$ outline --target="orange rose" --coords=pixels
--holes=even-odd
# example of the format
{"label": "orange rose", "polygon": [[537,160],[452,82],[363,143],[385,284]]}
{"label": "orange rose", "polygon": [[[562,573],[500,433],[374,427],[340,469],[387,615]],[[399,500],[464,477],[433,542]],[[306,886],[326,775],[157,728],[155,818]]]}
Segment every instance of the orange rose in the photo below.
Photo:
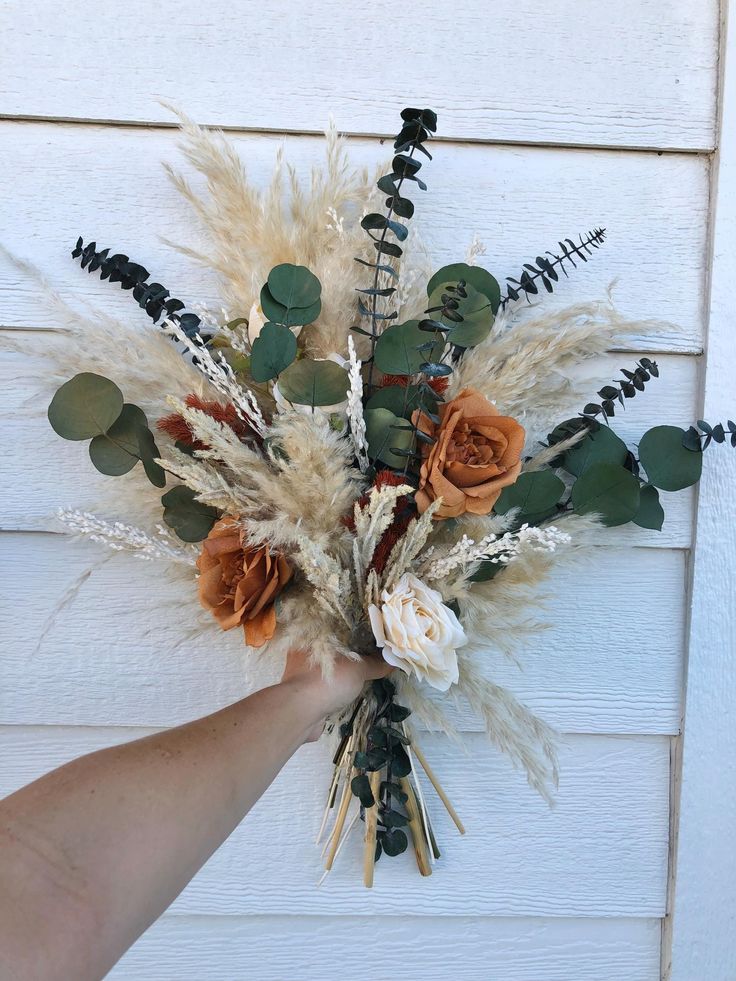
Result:
{"label": "orange rose", "polygon": [[434,517],[438,519],[456,517],[466,513],[484,515],[491,511],[503,488],[515,482],[521,470],[521,455],[526,432],[513,418],[502,416],[494,406],[476,390],[469,388],[459,393],[455,398],[439,407],[440,424],[436,425],[418,410],[412,415],[413,423],[437,441],[431,446],[423,445],[424,460],[421,466],[419,488],[416,494],[416,502],[420,513],[424,512],[435,499],[442,497],[442,502]]}
{"label": "orange rose", "polygon": [[227,516],[215,523],[208,536],[202,544],[202,552],[197,562],[199,573],[199,595],[202,606],[212,612],[224,631],[243,624],[246,644],[259,648],[274,636],[276,624],[274,600],[291,577],[292,571],[283,555],[272,553],[267,545],[254,547],[243,545],[243,532],[237,517]]}

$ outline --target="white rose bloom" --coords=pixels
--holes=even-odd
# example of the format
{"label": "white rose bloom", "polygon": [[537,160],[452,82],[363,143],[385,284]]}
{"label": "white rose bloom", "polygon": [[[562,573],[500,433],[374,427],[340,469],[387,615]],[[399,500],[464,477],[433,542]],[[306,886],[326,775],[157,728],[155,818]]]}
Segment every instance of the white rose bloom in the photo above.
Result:
{"label": "white rose bloom", "polygon": [[[303,405],[289,402],[279,390],[278,383],[274,383],[272,387],[272,396],[280,409],[291,409],[305,415],[319,414],[328,417],[335,415],[344,421],[347,417],[348,399],[332,405],[317,406]],[[317,358],[316,361],[329,360],[347,369],[349,361],[337,353],[332,353],[326,358]]]}
{"label": "white rose bloom", "polygon": [[409,674],[413,671],[415,675],[440,691],[447,691],[459,678],[456,650],[467,643],[466,634],[452,610],[444,604],[440,593],[428,587],[412,573],[405,573],[391,591],[382,590],[380,606],[371,603],[368,611],[371,625],[377,645],[382,648],[383,658],[390,664]]}

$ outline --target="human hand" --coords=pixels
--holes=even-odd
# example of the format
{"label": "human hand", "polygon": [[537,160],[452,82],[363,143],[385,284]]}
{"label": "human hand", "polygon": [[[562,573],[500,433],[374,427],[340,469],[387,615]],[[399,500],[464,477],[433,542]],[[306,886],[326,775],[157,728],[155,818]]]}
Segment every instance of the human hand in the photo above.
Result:
{"label": "human hand", "polygon": [[309,651],[295,648],[288,653],[281,683],[299,691],[306,704],[309,714],[314,716],[314,724],[310,726],[306,741],[316,741],[322,733],[326,717],[333,714],[348,705],[359,696],[366,682],[387,676],[394,669],[377,654],[362,657],[355,661],[342,656],[336,659],[333,673],[329,680],[325,679],[319,666],[310,664]]}

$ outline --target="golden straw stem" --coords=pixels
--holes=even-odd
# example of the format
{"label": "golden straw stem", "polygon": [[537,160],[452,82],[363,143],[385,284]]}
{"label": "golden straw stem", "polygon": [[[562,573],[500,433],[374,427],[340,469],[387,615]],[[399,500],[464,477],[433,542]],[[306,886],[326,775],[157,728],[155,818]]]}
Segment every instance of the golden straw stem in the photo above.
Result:
{"label": "golden straw stem", "polygon": [[326,870],[330,870],[334,861],[348,809],[352,797],[352,793],[350,783],[354,773],[354,769],[351,765],[346,775],[346,780],[343,795],[333,831],[329,840],[331,845],[325,866]]}
{"label": "golden straw stem", "polygon": [[364,886],[372,889],[374,874],[377,830],[378,804],[380,786],[381,770],[371,772],[369,779],[371,789],[375,802],[373,806],[365,810],[365,822],[366,828],[364,842]]}
{"label": "golden straw stem", "polygon": [[457,828],[460,834],[465,835],[465,828],[434,773],[416,742],[412,742],[412,749],[418,760]]}
{"label": "golden straw stem", "polygon": [[424,833],[417,801],[412,784],[406,776],[400,779],[402,789],[408,798],[406,805],[409,821],[409,828],[412,835],[418,868],[422,876],[428,876],[432,874],[432,869],[428,854],[427,843]]}

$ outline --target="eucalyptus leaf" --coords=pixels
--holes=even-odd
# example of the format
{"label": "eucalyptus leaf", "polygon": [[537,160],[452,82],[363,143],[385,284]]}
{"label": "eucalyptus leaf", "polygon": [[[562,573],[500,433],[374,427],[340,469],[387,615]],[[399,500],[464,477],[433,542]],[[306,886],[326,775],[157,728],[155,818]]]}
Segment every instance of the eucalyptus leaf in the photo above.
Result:
{"label": "eucalyptus leaf", "polygon": [[458,281],[463,281],[485,296],[491,303],[492,313],[496,313],[500,304],[501,293],[499,283],[488,271],[479,266],[471,266],[465,263],[455,263],[443,267],[434,273],[427,284],[427,295],[431,296],[438,286],[445,284],[456,285]]}
{"label": "eucalyptus leaf", "polygon": [[270,294],[276,301],[288,309],[295,308],[307,308],[314,304],[321,298],[321,285],[319,280],[307,267],[288,263],[282,263],[271,270],[268,276],[267,283]]}
{"label": "eucalyptus leaf", "polygon": [[375,802],[374,796],[371,790],[369,778],[365,774],[361,774],[354,777],[351,782],[351,789],[353,794],[360,799],[361,804],[365,807],[372,807]]}
{"label": "eucalyptus leaf", "polygon": [[409,418],[417,408],[428,409],[432,412],[436,412],[437,402],[415,385],[404,386],[400,385],[390,385],[376,390],[367,401],[365,408],[368,410],[376,408],[382,408],[389,409],[397,417]]}
{"label": "eucalyptus leaf", "polygon": [[147,429],[147,420],[144,412],[135,404],[125,403],[119,416],[107,432],[96,436],[91,441],[89,447],[90,459],[97,470],[105,475],[118,476],[127,473],[141,460],[139,437],[139,430],[142,426]]}
{"label": "eucalyptus leaf", "polygon": [[[487,297],[478,291],[471,285],[467,285],[465,289],[467,296],[459,299],[456,314],[463,318],[461,322],[456,322],[454,328],[448,335],[448,339],[453,345],[464,348],[475,346],[487,337],[490,332],[494,320],[491,304]],[[429,299],[429,308],[442,306],[442,296],[447,293],[447,288],[454,284],[448,283],[442,283],[436,287]],[[438,310],[435,315],[441,317]]]}
{"label": "eucalyptus leaf", "polygon": [[562,462],[564,469],[575,476],[580,476],[591,464],[599,462],[605,462],[623,465],[628,453],[625,443],[606,425],[600,425],[595,432],[590,432],[580,442],[565,452]]}
{"label": "eucalyptus leaf", "polygon": [[533,524],[553,511],[564,494],[565,488],[564,482],[549,469],[520,474],[515,483],[503,489],[494,507],[495,512],[501,515],[515,508],[519,508],[518,523],[528,522]]}
{"label": "eucalyptus leaf", "polygon": [[692,485],[700,479],[702,468],[702,450],[689,449],[682,443],[687,435],[685,430],[674,426],[658,426],[646,431],[639,444],[639,461],[646,472],[649,483],[660,489],[668,491],[677,491]]}
{"label": "eucalyptus leaf", "polygon": [[302,326],[313,323],[318,317],[321,311],[321,299],[317,299],[314,303],[304,307],[295,307],[289,308],[275,300],[265,284],[260,293],[260,304],[265,317],[271,322],[289,327]]}
{"label": "eucalyptus leaf", "polygon": [[349,387],[349,379],[347,371],[335,362],[327,360],[318,361],[305,358],[294,362],[280,374],[278,385],[279,391],[287,401],[298,404],[309,405],[313,407],[339,404],[344,401]]}
{"label": "eucalyptus leaf", "polygon": [[407,849],[408,841],[406,834],[400,829],[396,828],[385,832],[380,839],[383,851],[388,856],[393,857],[402,853]]}
{"label": "eucalyptus leaf", "polygon": [[178,485],[163,495],[161,501],[164,507],[163,518],[166,524],[185,542],[197,542],[206,538],[212,527],[219,517],[219,512],[215,509],[196,500],[194,491],[185,485]]}
{"label": "eucalyptus leaf", "polygon": [[285,326],[269,322],[263,326],[260,333],[253,343],[250,364],[250,370],[253,380],[257,382],[265,382],[275,378],[295,360],[297,352],[297,340],[291,329]]}
{"label": "eucalyptus leaf", "polygon": [[393,451],[398,449],[410,452],[414,445],[414,437],[412,429],[395,428],[402,424],[403,420],[388,409],[384,408],[365,409],[364,415],[369,457],[373,460],[378,460],[396,469],[404,468],[406,457]]}
{"label": "eucalyptus leaf", "polygon": [[639,482],[636,477],[623,467],[615,463],[600,462],[591,465],[575,482],[572,489],[571,500],[575,511],[580,514],[595,513],[600,515],[603,524],[610,527],[623,524],[633,519],[639,509],[640,501]]}
{"label": "eucalyptus leaf", "polygon": [[378,337],[375,347],[375,365],[381,371],[388,374],[409,375],[417,373],[422,363],[428,360],[438,360],[444,347],[444,341],[437,342],[433,349],[433,357],[429,358],[419,348],[427,342],[428,335],[418,328],[419,320],[412,320],[399,324],[394,324],[389,327]]}
{"label": "eucalyptus leaf", "polygon": [[644,528],[660,531],[665,517],[657,489],[651,485],[645,485],[640,490],[640,507],[632,520],[637,525]]}
{"label": "eucalyptus leaf", "polygon": [[90,439],[109,430],[123,410],[124,401],[122,393],[116,384],[103,376],[84,372],[76,375],[57,390],[48,408],[48,416],[51,426],[58,435],[68,440],[79,440]]}

